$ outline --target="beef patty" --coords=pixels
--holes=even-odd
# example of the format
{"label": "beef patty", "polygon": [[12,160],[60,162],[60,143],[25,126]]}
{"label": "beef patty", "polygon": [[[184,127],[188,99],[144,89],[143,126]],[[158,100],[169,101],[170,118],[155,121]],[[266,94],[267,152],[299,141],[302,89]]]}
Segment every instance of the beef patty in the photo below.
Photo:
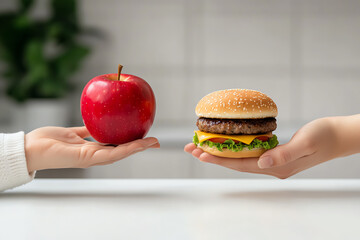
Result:
{"label": "beef patty", "polygon": [[196,124],[200,131],[212,133],[231,135],[250,134],[260,134],[270,132],[275,130],[277,126],[275,118],[253,119],[226,119],[204,118],[199,118]]}

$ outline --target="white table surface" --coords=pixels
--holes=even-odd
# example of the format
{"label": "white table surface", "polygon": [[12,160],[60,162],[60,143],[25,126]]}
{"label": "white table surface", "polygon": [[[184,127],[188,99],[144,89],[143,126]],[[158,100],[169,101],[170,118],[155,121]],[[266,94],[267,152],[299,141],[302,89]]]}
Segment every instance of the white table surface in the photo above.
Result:
{"label": "white table surface", "polygon": [[0,239],[167,239],[202,239],[206,240],[219,239],[360,239],[360,180],[163,180],[120,180],[43,180],[39,179],[21,187],[0,194]]}

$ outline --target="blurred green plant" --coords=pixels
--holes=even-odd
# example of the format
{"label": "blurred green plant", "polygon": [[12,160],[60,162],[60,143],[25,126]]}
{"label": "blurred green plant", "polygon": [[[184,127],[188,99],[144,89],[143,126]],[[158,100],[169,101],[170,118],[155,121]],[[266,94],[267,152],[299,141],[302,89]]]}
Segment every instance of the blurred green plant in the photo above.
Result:
{"label": "blurred green plant", "polygon": [[0,13],[0,59],[4,64],[3,78],[7,81],[6,86],[6,94],[13,99],[19,102],[23,102],[31,98],[60,98],[66,95],[71,87],[69,79],[79,68],[84,58],[89,54],[90,49],[78,40],[79,36],[83,34],[84,30],[79,25],[77,13],[77,4],[76,0],[50,0],[50,16],[44,20],[36,20],[31,18],[29,13],[34,4],[34,0],[18,0],[19,6],[18,11]]}

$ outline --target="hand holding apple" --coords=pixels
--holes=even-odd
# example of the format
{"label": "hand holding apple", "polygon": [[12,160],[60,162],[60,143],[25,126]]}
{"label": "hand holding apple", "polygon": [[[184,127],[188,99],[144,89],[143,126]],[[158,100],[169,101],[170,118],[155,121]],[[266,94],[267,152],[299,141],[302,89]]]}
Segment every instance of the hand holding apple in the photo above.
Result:
{"label": "hand holding apple", "polygon": [[44,127],[36,129],[25,135],[24,147],[26,158],[27,169],[30,174],[35,171],[47,169],[70,168],[87,168],[93,166],[111,164],[122,159],[126,158],[135,153],[146,150],[150,148],[159,148],[160,146],[157,139],[152,137],[137,140],[114,147],[88,141],[83,138],[91,136],[86,127],[81,127],[72,127],[68,128],[58,127]]}
{"label": "hand holding apple", "polygon": [[121,74],[122,66],[119,64],[118,73],[107,74],[98,76],[89,81],[83,90],[81,98],[81,112],[84,123],[93,138],[101,143],[116,144],[121,144],[142,138],[146,135],[153,123],[156,109],[155,96],[149,84],[141,78],[133,75],[125,74]]}

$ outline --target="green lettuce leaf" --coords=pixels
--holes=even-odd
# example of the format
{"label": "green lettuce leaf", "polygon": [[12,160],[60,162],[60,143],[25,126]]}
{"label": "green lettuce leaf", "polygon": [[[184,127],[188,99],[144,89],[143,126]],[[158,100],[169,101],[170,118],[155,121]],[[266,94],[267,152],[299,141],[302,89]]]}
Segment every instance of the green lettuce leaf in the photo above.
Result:
{"label": "green lettuce leaf", "polygon": [[199,140],[197,135],[195,132],[195,135],[193,137],[193,142],[196,146],[197,145],[199,144]]}
{"label": "green lettuce leaf", "polygon": [[278,140],[276,135],[274,135],[266,141],[262,141],[258,139],[254,139],[250,144],[245,144],[241,142],[237,143],[230,139],[225,140],[224,143],[217,143],[207,140],[200,143],[197,135],[196,132],[193,138],[193,143],[198,146],[198,145],[203,146],[203,145],[207,145],[212,148],[214,147],[218,149],[218,150],[222,152],[224,148],[226,148],[234,152],[242,151],[245,147],[246,148],[250,150],[256,148],[263,148],[267,150],[274,148],[279,144]]}

